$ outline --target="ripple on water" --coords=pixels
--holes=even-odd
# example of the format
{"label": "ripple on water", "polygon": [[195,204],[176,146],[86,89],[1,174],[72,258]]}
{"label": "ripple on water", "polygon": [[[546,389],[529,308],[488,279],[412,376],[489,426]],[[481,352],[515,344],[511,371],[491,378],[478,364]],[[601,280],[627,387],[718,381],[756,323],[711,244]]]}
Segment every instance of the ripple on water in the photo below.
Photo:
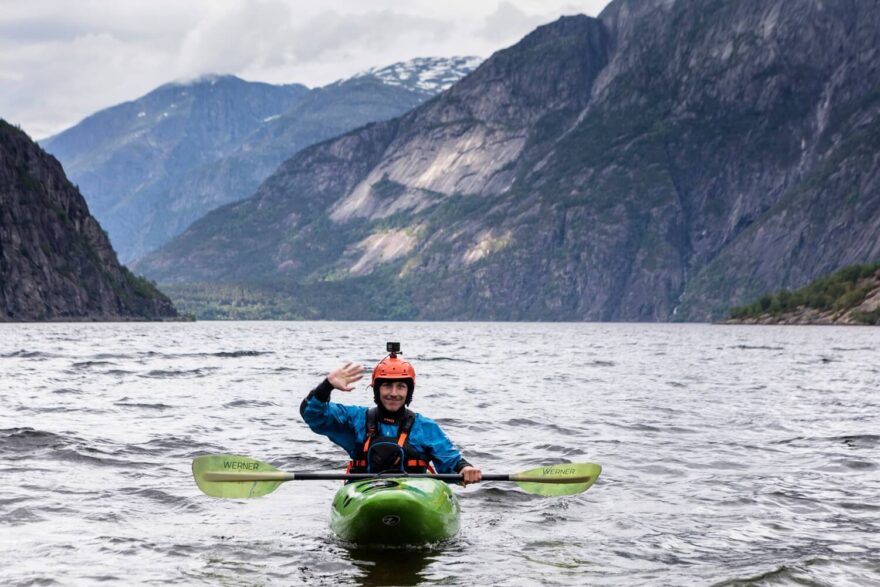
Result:
{"label": "ripple on water", "polygon": [[59,388],[55,389],[50,393],[62,395],[66,394],[75,395],[81,395],[85,392],[81,389],[69,388]]}
{"label": "ripple on water", "polygon": [[36,360],[42,360],[52,358],[56,358],[61,356],[53,353],[33,351],[22,349],[17,351],[0,354],[0,358],[22,358]]}
{"label": "ripple on water", "polygon": [[202,507],[190,497],[172,494],[167,491],[153,487],[138,487],[122,487],[117,491],[122,494],[145,499],[154,502],[181,510],[200,511]]}
{"label": "ripple on water", "polygon": [[274,351],[244,350],[238,350],[234,351],[198,352],[184,352],[174,353],[151,351],[142,352],[134,355],[143,358],[155,358],[170,359],[193,358],[206,358],[210,357],[225,358],[248,358],[274,354]]}
{"label": "ripple on water", "polygon": [[227,408],[239,408],[246,407],[259,408],[277,406],[276,402],[256,400],[238,399],[231,402],[228,402],[222,407]]}
{"label": "ripple on water", "polygon": [[191,458],[197,454],[206,454],[223,452],[220,446],[212,443],[206,442],[194,436],[188,435],[162,435],[140,444],[129,444],[124,447],[125,454],[132,454],[163,456],[171,459],[184,457]]}
{"label": "ripple on water", "polygon": [[0,524],[12,526],[18,526],[40,522],[44,521],[45,519],[34,512],[31,508],[21,507],[0,513]]}
{"label": "ripple on water", "polygon": [[[12,461],[52,461],[69,462],[102,466],[117,466],[122,463],[127,467],[145,466],[149,464],[130,460],[124,451],[119,451],[106,441],[88,441],[76,435],[42,431],[31,428],[16,428],[12,429],[0,430],[0,456],[5,456]],[[29,465],[28,470],[33,471],[44,470],[39,467]],[[97,448],[98,442],[106,448]]]}
{"label": "ripple on water", "polygon": [[778,346],[755,345],[739,344],[729,348],[734,348],[740,350],[767,350],[778,351],[785,350],[784,347]]}
{"label": "ripple on water", "polygon": [[217,367],[202,367],[191,369],[159,369],[151,370],[146,373],[139,374],[140,377],[157,379],[174,378],[189,378],[187,377],[201,378],[205,377],[217,370]]}
{"label": "ripple on water", "polygon": [[113,403],[115,406],[148,410],[157,410],[162,411],[176,408],[174,406],[162,403],[147,403],[131,401],[129,398],[123,398]]}
{"label": "ripple on water", "polygon": [[35,429],[28,427],[22,428],[13,428],[0,430],[0,454],[28,452],[34,450],[62,446],[72,441],[73,437]]}
{"label": "ripple on water", "polygon": [[[0,431],[0,464],[15,486],[0,497],[0,539],[0,559],[16,561],[14,570],[0,564],[0,584],[50,583],[93,584],[95,577],[120,577],[133,584],[321,584],[702,585],[720,581],[733,585],[878,585],[878,436],[876,332],[856,329],[730,329],[704,326],[622,325],[264,323],[62,326],[0,325],[0,365],[16,364],[0,381],[0,403],[9,402]],[[607,471],[593,489],[583,495],[557,499],[529,495],[511,483],[493,482],[456,490],[463,510],[460,538],[429,552],[362,553],[333,539],[326,522],[336,482],[290,483],[271,495],[251,501],[205,498],[193,484],[188,465],[197,453],[251,454],[287,471],[342,469],[347,456],[330,441],[311,432],[296,414],[300,399],[334,366],[337,353],[375,361],[363,341],[389,338],[406,340],[432,393],[417,396],[413,408],[435,417],[470,459],[488,472],[514,472],[557,461],[598,461]],[[362,389],[353,394],[334,394],[334,401],[370,405],[373,394]],[[15,411],[26,400],[31,412]],[[243,390],[260,389],[256,400]]]}
{"label": "ripple on water", "polygon": [[773,568],[750,575],[729,579],[713,584],[713,587],[785,586],[792,585],[818,586],[846,585],[859,586],[876,585],[878,576],[880,576],[880,564],[845,558],[806,557],[781,565],[767,565]]}
{"label": "ripple on water", "polygon": [[873,449],[880,446],[880,435],[872,434],[860,434],[856,435],[828,436],[801,436],[774,441],[775,444],[785,444],[805,446],[826,445],[831,445],[840,444],[854,448],[862,448]]}
{"label": "ripple on water", "polygon": [[94,367],[100,367],[104,366],[115,365],[116,363],[110,361],[104,360],[91,360],[87,361],[74,362],[72,365],[73,368],[78,369],[86,369]]}

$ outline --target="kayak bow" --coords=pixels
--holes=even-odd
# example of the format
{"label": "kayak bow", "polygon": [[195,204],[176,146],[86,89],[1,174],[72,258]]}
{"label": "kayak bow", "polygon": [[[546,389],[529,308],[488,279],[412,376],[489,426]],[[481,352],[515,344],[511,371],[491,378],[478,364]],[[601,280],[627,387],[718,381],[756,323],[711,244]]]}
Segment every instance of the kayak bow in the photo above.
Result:
{"label": "kayak bow", "polygon": [[460,508],[456,497],[447,483],[429,478],[405,478],[401,477],[367,480],[349,483],[338,490],[332,504],[330,525],[333,531],[343,540],[361,545],[375,546],[422,545],[451,538],[458,532],[460,521]]}

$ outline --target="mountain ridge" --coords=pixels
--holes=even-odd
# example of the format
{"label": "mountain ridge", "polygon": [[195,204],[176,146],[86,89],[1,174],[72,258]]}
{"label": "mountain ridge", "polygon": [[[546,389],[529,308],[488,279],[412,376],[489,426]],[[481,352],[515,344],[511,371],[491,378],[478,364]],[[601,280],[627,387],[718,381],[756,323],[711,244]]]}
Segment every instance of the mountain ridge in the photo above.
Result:
{"label": "mountain ridge", "polygon": [[[226,75],[208,75],[193,80],[169,82],[138,99],[98,112],[74,127],[42,142],[60,158],[74,181],[79,184],[124,260],[130,260],[166,242],[203,214],[220,205],[248,197],[279,164],[300,149],[375,120],[389,119],[413,108],[442,87],[441,72],[446,72],[446,83],[467,69],[472,58],[437,58],[398,63],[376,71],[393,85],[368,72],[323,88],[309,89],[299,84],[277,86]],[[419,75],[427,75],[429,69],[436,76],[434,86],[418,87]]]}
{"label": "mountain ridge", "polygon": [[539,28],[509,49],[499,51],[450,90],[395,120],[372,125],[310,148],[285,163],[250,199],[206,217],[175,241],[137,266],[160,282],[213,281],[344,284],[372,276],[422,319],[711,320],[753,293],[796,284],[844,265],[879,258],[880,179],[871,161],[880,132],[880,94],[875,83],[879,20],[864,4],[845,2],[832,11],[819,1],[615,1],[596,19],[570,16]]}

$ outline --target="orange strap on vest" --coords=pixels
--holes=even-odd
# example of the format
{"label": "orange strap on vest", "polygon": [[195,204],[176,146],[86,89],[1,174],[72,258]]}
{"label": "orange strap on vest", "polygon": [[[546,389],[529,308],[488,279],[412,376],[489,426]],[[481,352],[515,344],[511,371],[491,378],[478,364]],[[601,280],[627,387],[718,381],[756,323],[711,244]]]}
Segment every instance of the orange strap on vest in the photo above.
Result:
{"label": "orange strap on vest", "polygon": [[[411,459],[406,461],[406,467],[412,467],[416,466],[425,467],[432,475],[437,473],[429,462],[419,459]],[[366,460],[350,460],[347,465],[345,473],[349,473],[354,467],[366,467],[367,463]]]}
{"label": "orange strap on vest", "polygon": [[[363,455],[366,456],[373,438],[378,432],[378,427],[375,421],[375,408],[372,408],[367,414],[367,435],[362,450]],[[402,424],[403,430],[400,431],[396,444],[403,449],[408,439],[409,429],[412,424],[414,419],[411,414],[407,414],[407,419]],[[428,461],[420,459],[410,459],[406,461],[406,467],[425,467],[430,473],[435,474],[435,471]],[[362,459],[353,459],[349,461],[345,472],[348,473],[355,467],[367,468],[367,458]]]}

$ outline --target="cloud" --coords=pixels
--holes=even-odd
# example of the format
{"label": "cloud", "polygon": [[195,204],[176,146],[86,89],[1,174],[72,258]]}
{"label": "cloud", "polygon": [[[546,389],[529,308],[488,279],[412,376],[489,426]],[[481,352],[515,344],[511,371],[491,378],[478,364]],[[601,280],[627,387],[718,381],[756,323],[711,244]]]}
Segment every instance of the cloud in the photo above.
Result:
{"label": "cloud", "polygon": [[505,0],[498,2],[463,0],[411,0],[405,4],[394,0],[325,0],[319,3],[281,0],[82,0],[41,0],[37,2],[5,2],[0,14],[0,116],[20,125],[33,136],[40,139],[72,125],[97,110],[138,97],[166,82],[214,73],[231,73],[250,80],[319,86],[370,68],[421,56],[488,55],[519,40],[538,25],[557,19],[560,14],[584,11],[594,15],[608,0]]}
{"label": "cloud", "polygon": [[176,37],[195,23],[211,3],[203,0],[191,0],[187,2],[174,2],[169,0],[112,2],[105,0],[78,0],[75,6],[65,0],[42,0],[38,2],[26,2],[6,3],[0,13],[0,39],[7,41],[71,41],[84,35],[105,33],[131,41],[168,39]]}
{"label": "cloud", "polygon": [[135,0],[129,3],[109,3],[96,0],[82,0],[74,5],[46,0],[39,2],[7,3],[0,13],[0,116],[20,126],[34,138],[43,138],[77,122],[97,110],[134,98],[167,81],[175,52],[174,39],[198,19],[177,10],[171,3],[164,7],[157,1],[158,10]]}
{"label": "cloud", "polygon": [[[80,113],[79,119],[100,108],[124,101],[143,93],[161,83],[162,57],[132,45],[105,33],[84,35],[62,44],[50,42],[31,46],[15,53],[15,63],[10,65],[7,52],[0,48],[0,79],[11,79],[3,82],[1,116],[21,125],[33,138],[43,138],[63,125],[73,124],[72,113]],[[137,75],[146,71],[148,75]]]}
{"label": "cloud", "polygon": [[363,51],[381,51],[398,50],[415,46],[424,41],[435,43],[452,36],[452,22],[438,19],[415,16],[390,10],[352,15],[343,15],[333,12],[327,12],[317,15],[298,31],[299,35],[293,41],[294,51],[299,59],[307,61]]}
{"label": "cloud", "polygon": [[508,41],[512,38],[520,38],[538,26],[545,23],[546,19],[540,15],[531,15],[524,12],[508,1],[500,3],[495,11],[486,18],[481,34],[490,41],[497,42],[503,42]]}
{"label": "cloud", "polygon": [[[450,22],[400,13],[389,9],[355,14],[342,14],[330,10],[306,16],[293,12],[289,4],[264,2],[253,6],[241,6],[206,18],[186,34],[180,48],[176,76],[187,78],[210,72],[227,72],[254,73],[276,77],[310,67],[322,66],[333,72],[317,82],[322,84],[337,78],[342,63],[353,63],[363,58],[370,66],[378,65],[375,55],[407,53],[410,48],[434,44],[450,36]],[[283,81],[306,81],[288,78]]]}

